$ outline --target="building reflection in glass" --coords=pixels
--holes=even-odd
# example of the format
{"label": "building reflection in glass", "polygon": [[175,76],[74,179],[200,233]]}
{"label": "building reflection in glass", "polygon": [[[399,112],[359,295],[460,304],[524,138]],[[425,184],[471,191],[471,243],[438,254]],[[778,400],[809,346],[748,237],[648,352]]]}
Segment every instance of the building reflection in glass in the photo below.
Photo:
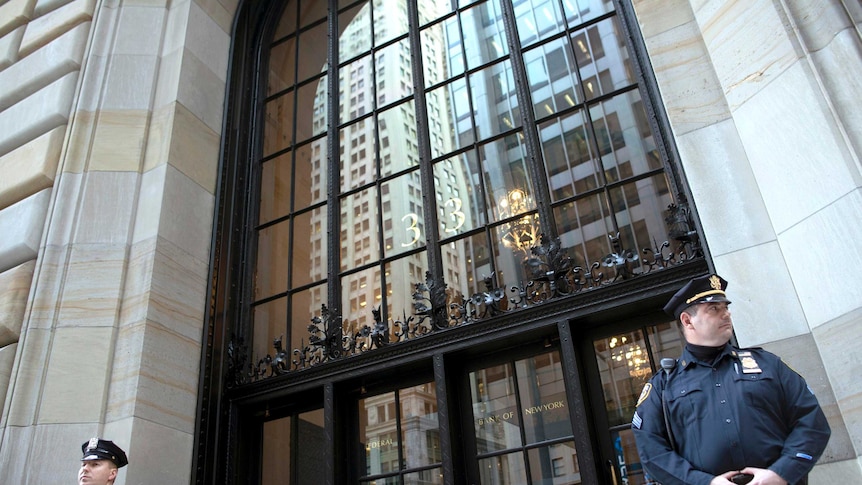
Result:
{"label": "building reflection in glass", "polygon": [[429,382],[358,400],[359,422],[358,449],[361,466],[362,483],[400,483],[399,476],[403,478],[403,484],[418,485],[442,484],[441,464],[442,452],[440,448],[436,390],[433,383]]}

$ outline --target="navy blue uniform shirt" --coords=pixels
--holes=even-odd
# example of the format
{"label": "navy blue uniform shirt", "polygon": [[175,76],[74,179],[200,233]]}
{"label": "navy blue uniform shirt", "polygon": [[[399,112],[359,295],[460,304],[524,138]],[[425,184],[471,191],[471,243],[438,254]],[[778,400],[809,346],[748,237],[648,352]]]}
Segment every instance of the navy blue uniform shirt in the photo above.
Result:
{"label": "navy blue uniform shirt", "polygon": [[779,357],[760,348],[738,349],[728,344],[712,364],[698,362],[687,348],[667,378],[666,393],[671,429],[676,447],[674,452],[668,439],[662,408],[662,390],[665,386],[664,371],[657,373],[642,391],[632,422],[632,428],[643,467],[651,477],[666,485],[684,484],[707,485],[717,475],[749,466],[770,469],[793,485],[804,479],[824,450],[830,435],[830,428],[816,398],[802,377],[783,363]]}

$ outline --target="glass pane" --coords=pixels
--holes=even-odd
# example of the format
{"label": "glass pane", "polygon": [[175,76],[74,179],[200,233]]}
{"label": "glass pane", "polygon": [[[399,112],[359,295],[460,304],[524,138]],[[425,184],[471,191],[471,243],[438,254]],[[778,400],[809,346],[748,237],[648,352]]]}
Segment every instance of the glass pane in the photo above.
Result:
{"label": "glass pane", "polygon": [[516,93],[516,88],[510,62],[507,60],[484,69],[470,76],[470,88],[479,139],[488,138],[517,127],[521,126],[521,118]]}
{"label": "glass pane", "polygon": [[274,40],[278,40],[295,31],[297,26],[296,22],[297,14],[297,2],[293,0],[288,0],[285,6],[274,36],[273,37]]}
{"label": "glass pane", "polygon": [[263,424],[261,478],[261,485],[279,485],[290,483],[291,471],[291,428],[292,419],[289,417],[268,421]]}
{"label": "glass pane", "polygon": [[462,73],[464,68],[460,39],[456,17],[452,17],[444,21],[431,26],[423,30],[420,34],[423,53],[424,85],[426,87],[437,84],[445,80]]}
{"label": "glass pane", "polygon": [[[375,45],[380,45],[399,36],[407,33],[408,29],[408,10],[406,0],[375,0],[374,5],[374,35]],[[432,4],[436,2],[421,2]]]}
{"label": "glass pane", "polygon": [[601,377],[606,408],[610,426],[620,425],[630,422],[639,395],[645,384],[651,378],[652,372],[642,331],[637,330],[596,340],[594,342],[595,355]]}
{"label": "glass pane", "polygon": [[409,40],[405,38],[378,51],[375,55],[375,71],[378,81],[385,80],[386,90],[379,89],[377,94],[385,94],[388,100],[395,100],[411,95],[413,91],[412,62]]}
{"label": "glass pane", "polygon": [[327,138],[323,137],[296,149],[296,175],[296,185],[293,190],[295,210],[300,210],[325,199],[328,191],[327,184],[326,156],[327,146]]}
{"label": "glass pane", "polygon": [[447,238],[479,227],[485,223],[485,209],[483,200],[482,185],[471,175],[479,173],[475,152],[471,151],[458,156],[442,160],[434,165],[435,197],[437,204],[441,238]]}
{"label": "glass pane", "polygon": [[438,422],[436,388],[432,381],[421,385],[400,389],[399,395],[401,411],[402,454],[406,469],[422,467],[442,463],[442,451],[440,447],[440,434]]}
{"label": "glass pane", "polygon": [[529,178],[525,160],[525,150],[521,142],[521,133],[484,145],[479,148],[479,156],[483,171],[487,193],[487,201],[489,212],[489,218],[492,222],[508,218],[532,210],[536,208],[533,192],[532,182]]}
{"label": "glass pane", "polygon": [[606,199],[600,194],[589,196],[558,206],[554,208],[555,219],[561,240],[562,247],[567,248],[569,255],[575,257],[578,264],[590,264],[601,261],[609,252],[608,234],[612,233],[613,227]]}
{"label": "glass pane", "polygon": [[328,2],[325,0],[302,0],[300,3],[300,13],[301,27],[305,26],[320,20],[324,19],[327,13]]}
{"label": "glass pane", "polygon": [[342,298],[342,324],[345,336],[356,336],[365,326],[372,327],[374,323],[372,311],[378,303],[376,299],[381,293],[381,281],[378,267],[373,267],[341,278]]}
{"label": "glass pane", "polygon": [[[496,241],[500,243],[497,255],[498,264],[501,274],[504,272],[512,277],[532,277],[531,273],[521,273],[518,269],[521,263],[525,262],[532,256],[531,247],[539,245],[542,232],[538,214],[532,213],[523,216],[498,226],[493,229]],[[515,272],[504,270],[510,263],[514,264]],[[508,260],[511,255],[512,261]]]}
{"label": "glass pane", "polygon": [[565,27],[558,0],[531,0],[520,2],[514,7],[519,37],[522,46],[526,46],[548,37],[560,31]]}
{"label": "glass pane", "polygon": [[534,112],[537,118],[543,118],[562,110],[571,108],[581,102],[580,90],[576,89],[578,80],[573,71],[575,66],[571,52],[564,39],[558,39],[525,53],[524,59],[531,92]]}
{"label": "glass pane", "polygon": [[547,121],[539,126],[539,131],[545,165],[552,197],[555,201],[567,198],[598,188],[599,182],[592,157],[586,125],[582,110],[572,114]]}
{"label": "glass pane", "polygon": [[434,0],[436,1],[417,2],[419,13],[420,26],[437,19],[442,16],[453,11],[456,7],[456,0]]}
{"label": "glass pane", "polygon": [[287,298],[284,297],[251,307],[254,325],[253,346],[250,358],[251,363],[255,365],[268,355],[272,356],[275,354],[274,343],[279,338],[284,346],[285,342],[287,325]]}
{"label": "glass pane", "polygon": [[[458,295],[468,298],[475,294],[491,290],[485,283],[485,277],[490,278],[493,271],[491,264],[491,250],[488,244],[486,235],[483,233],[450,242],[442,247],[444,280]],[[508,295],[501,294],[501,305],[505,307]],[[498,288],[497,281],[491,277],[491,288]]]}
{"label": "glass pane", "polygon": [[471,69],[504,56],[508,54],[508,48],[499,0],[490,0],[476,6],[463,11],[461,17],[468,68]]}
{"label": "glass pane", "polygon": [[316,80],[302,86],[298,90],[297,125],[296,142],[302,142],[314,136],[325,132],[327,128],[327,111],[326,107],[327,97],[327,78],[324,76]]}
{"label": "glass pane", "polygon": [[379,249],[379,234],[376,189],[372,188],[343,198],[341,208],[342,230],[347,236],[342,238],[341,269],[345,270],[361,266],[376,261],[380,258]]}
{"label": "glass pane", "polygon": [[682,353],[683,348],[685,344],[680,335],[677,320],[666,322],[649,328],[647,333],[655,361],[660,363],[662,358],[678,358]]}
{"label": "glass pane", "polygon": [[403,476],[404,481],[404,485],[444,485],[442,470],[439,468],[433,468],[412,473],[408,473]]}
{"label": "glass pane", "polygon": [[339,63],[343,62],[371,50],[371,38],[368,34],[371,30],[371,14],[370,3],[367,2],[341,13],[338,18],[339,28],[341,32],[339,39]]}
{"label": "glass pane", "polygon": [[325,22],[308,30],[304,31],[299,34],[299,41],[298,51],[299,55],[298,72],[298,77],[297,81],[301,82],[316,75],[323,73],[327,70],[327,49],[328,41],[327,26]]}
{"label": "glass pane", "polygon": [[[429,123],[434,118],[436,125],[442,128],[440,132],[432,135],[439,135],[440,140],[436,142],[437,136],[432,137],[432,156],[436,157],[453,150],[471,145],[475,140],[473,129],[469,97],[465,80],[462,78],[428,92],[426,98],[429,111]],[[449,126],[448,120],[454,120],[454,126]]]}
{"label": "glass pane", "polygon": [[[387,176],[418,165],[419,159],[415,108],[413,100],[398,105],[379,113],[377,126],[379,139],[379,153],[382,176]],[[370,153],[374,151],[373,140],[369,140],[367,147]]]}
{"label": "glass pane", "polygon": [[[295,349],[302,349],[309,344],[311,335],[309,328],[315,315],[321,317],[321,306],[327,302],[327,285],[323,284],[292,294],[291,299],[291,340],[289,345],[285,344],[285,349],[291,351]],[[323,357],[319,349],[313,349],[313,354],[305,357],[308,359],[319,359]],[[292,359],[300,359],[300,356],[292,355]],[[316,336],[322,338],[322,334]],[[303,362],[299,362],[301,367]]]}
{"label": "glass pane", "polygon": [[637,90],[624,93],[592,107],[590,113],[598,141],[602,163],[607,173],[608,183],[662,168],[659,153],[645,114],[639,93]]}
{"label": "glass pane", "polygon": [[535,443],[573,435],[564,383],[562,366],[558,352],[554,351],[515,362],[522,408],[524,415],[524,431],[527,444]]}
{"label": "glass pane", "polygon": [[[436,158],[453,150],[455,143],[455,136],[450,116],[451,110],[451,98],[447,90],[439,90],[426,95],[428,115],[428,128],[429,132],[432,158]],[[439,98],[439,94],[443,94],[443,98]]]}
{"label": "glass pane", "polygon": [[617,222],[620,228],[620,241],[625,243],[622,249],[629,249],[637,252],[637,248],[644,248],[653,247],[658,242],[663,241],[668,233],[668,228],[662,212],[672,201],[665,175],[662,173],[655,176],[639,180],[635,182],[612,188],[610,192],[611,201],[616,212]]}
{"label": "glass pane", "polygon": [[614,3],[608,1],[598,2],[594,0],[563,0],[563,5],[567,20],[571,26],[586,22],[614,10]]}
{"label": "glass pane", "polygon": [[265,126],[263,156],[266,157],[282,149],[289,147],[293,141],[294,103],[295,94],[291,91],[271,100],[266,103],[265,114]]}
{"label": "glass pane", "polygon": [[259,223],[265,223],[288,214],[291,206],[290,196],[292,188],[291,181],[291,163],[293,156],[293,152],[287,152],[263,163],[261,169],[260,194]]}
{"label": "glass pane", "polygon": [[[427,254],[424,251],[400,258],[384,265],[384,274],[386,282],[387,311],[383,318],[390,320],[402,320],[415,312],[412,292],[416,283],[422,283],[426,282],[427,262]],[[396,333],[403,333],[405,329],[396,327],[389,330],[394,340]]]}
{"label": "glass pane", "polygon": [[424,246],[426,242],[422,201],[422,193],[418,170],[401,176],[388,182],[381,184],[383,222],[384,226],[384,250],[387,257]]}
{"label": "glass pane", "polygon": [[268,96],[283,90],[295,84],[296,64],[296,38],[291,38],[272,47],[270,52],[268,85],[266,94]]}
{"label": "glass pane", "polygon": [[[325,456],[325,450],[329,447],[329,442],[326,437],[324,425],[324,414],[322,409],[320,409],[300,414],[297,421],[298,431],[298,436],[296,449],[297,453],[296,467],[298,471],[296,483],[316,483],[320,478],[320,472],[319,463],[320,457]],[[286,481],[279,484],[291,483]]]}
{"label": "glass pane", "polygon": [[[581,483],[578,460],[574,442],[566,442],[536,449],[532,449],[528,451],[532,485],[573,485]],[[624,481],[620,483],[632,483]]]}
{"label": "glass pane", "polygon": [[[473,421],[478,453],[484,453],[517,447],[521,445],[520,429],[520,419],[515,395],[513,370],[511,364],[501,364],[470,373],[469,378],[472,400]],[[522,467],[522,458],[517,458],[515,462],[520,462]],[[524,483],[518,481],[502,483]]]}
{"label": "glass pane", "polygon": [[255,290],[255,301],[287,290],[287,268],[290,230],[289,225],[290,221],[286,220],[258,231],[256,272],[254,276]]}
{"label": "glass pane", "polygon": [[361,469],[365,476],[393,472],[401,469],[398,458],[398,432],[396,410],[395,393],[391,392],[359,400],[358,406],[359,416],[359,446],[361,447],[360,456],[364,458],[364,465]]}
{"label": "glass pane", "polygon": [[538,215],[533,213],[525,215],[511,222],[493,228],[492,233],[495,263],[495,275],[498,280],[503,282],[503,286],[507,287],[512,285],[521,286],[528,280],[533,279],[534,275],[530,263],[531,253],[530,249],[539,244],[539,237],[542,232]]}
{"label": "glass pane", "polygon": [[400,485],[400,480],[398,476],[391,476],[389,477],[378,478],[371,480],[367,481],[363,480],[359,482],[362,484],[375,485]]}
{"label": "glass pane", "polygon": [[345,123],[369,113],[373,104],[371,85],[373,67],[371,55],[367,55],[342,67],[339,79],[339,123]]}
{"label": "glass pane", "polygon": [[480,483],[484,485],[515,484],[523,484],[527,483],[526,471],[523,454],[520,452],[505,455],[492,457],[479,460]]}
{"label": "glass pane", "polygon": [[327,208],[323,206],[296,216],[294,220],[294,239],[292,251],[292,287],[302,286],[325,278],[327,266],[326,236],[327,232]]}
{"label": "glass pane", "polygon": [[340,157],[341,163],[340,186],[342,192],[367,184],[375,180],[377,167],[375,160],[373,124],[368,120],[361,120],[340,131]]}
{"label": "glass pane", "polygon": [[572,34],[572,40],[586,97],[590,99],[635,84],[636,80],[627,48],[625,44],[625,37],[616,17],[612,17],[588,28]]}
{"label": "glass pane", "polygon": [[617,470],[617,475],[622,483],[626,483],[630,485],[651,485],[658,484],[643,470],[637,450],[633,434],[631,429],[625,429],[618,432],[612,430],[611,435],[614,446],[615,459]]}

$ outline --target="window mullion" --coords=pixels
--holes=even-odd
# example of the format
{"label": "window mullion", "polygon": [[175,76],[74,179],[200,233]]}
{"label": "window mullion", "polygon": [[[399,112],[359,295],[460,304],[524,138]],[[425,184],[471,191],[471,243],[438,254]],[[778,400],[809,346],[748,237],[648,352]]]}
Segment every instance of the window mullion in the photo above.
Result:
{"label": "window mullion", "polygon": [[327,204],[327,244],[328,248],[327,273],[327,301],[330,309],[339,309],[341,302],[341,290],[338,281],[341,257],[340,253],[341,243],[340,239],[341,223],[339,200],[340,182],[340,166],[338,124],[339,116],[339,107],[338,96],[339,92],[338,61],[339,52],[338,11],[338,0],[329,0],[327,27],[328,31],[327,60],[328,65],[327,74],[327,182],[328,189]]}
{"label": "window mullion", "polygon": [[455,476],[451,435],[451,430],[455,425],[455,423],[450,423],[450,418],[457,419],[457,413],[452,414],[448,413],[450,408],[447,390],[449,389],[444,358],[443,354],[435,354],[433,358],[433,362],[435,385],[437,400],[437,411],[439,431],[439,436],[442,458],[442,471],[444,483],[455,483]]}
{"label": "window mullion", "polygon": [[531,108],[532,104],[525,64],[521,54],[520,38],[515,25],[515,17],[514,7],[511,2],[504,1],[500,2],[503,12],[503,22],[506,33],[513,73],[515,79],[516,91],[522,122],[524,137],[524,144],[528,159],[526,164],[534,186],[535,196],[542,231],[547,237],[557,237],[557,231],[550,202],[550,191],[545,173],[540,141],[535,116]]}
{"label": "window mullion", "polygon": [[435,195],[431,149],[429,136],[428,115],[424,85],[424,68],[422,52],[421,37],[419,30],[419,16],[417,2],[408,1],[407,5],[408,9],[408,33],[411,51],[413,55],[411,64],[413,85],[413,93],[416,113],[420,172],[420,183],[422,191],[423,211],[427,252],[428,268],[435,281],[442,280],[443,266],[439,243],[440,239],[437,208],[437,202]]}

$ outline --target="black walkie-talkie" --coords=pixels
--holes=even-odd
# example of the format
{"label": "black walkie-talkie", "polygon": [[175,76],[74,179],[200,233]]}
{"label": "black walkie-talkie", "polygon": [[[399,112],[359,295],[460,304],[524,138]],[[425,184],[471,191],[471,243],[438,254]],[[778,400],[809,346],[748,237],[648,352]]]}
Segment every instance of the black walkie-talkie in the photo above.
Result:
{"label": "black walkie-talkie", "polygon": [[730,481],[738,485],[743,485],[749,483],[753,479],[754,475],[750,474],[739,473],[731,477]]}
{"label": "black walkie-talkie", "polygon": [[661,358],[660,364],[665,374],[661,395],[662,407],[666,429],[668,435],[669,443],[672,449],[676,452],[676,447],[674,438],[670,423],[668,406],[664,391],[666,390],[669,380],[671,370],[676,366],[676,360],[672,358]]}

